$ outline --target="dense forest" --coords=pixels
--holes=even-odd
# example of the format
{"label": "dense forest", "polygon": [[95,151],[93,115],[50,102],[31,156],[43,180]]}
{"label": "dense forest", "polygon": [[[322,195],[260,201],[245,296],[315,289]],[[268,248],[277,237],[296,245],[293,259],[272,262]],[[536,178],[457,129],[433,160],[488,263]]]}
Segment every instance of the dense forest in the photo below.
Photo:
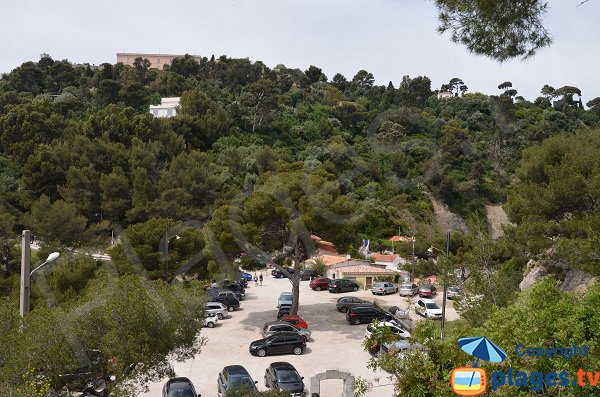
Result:
{"label": "dense forest", "polygon": [[[185,271],[203,281],[227,271],[233,260],[258,248],[264,253],[279,250],[298,227],[335,243],[339,251],[355,256],[361,239],[371,239],[375,250],[386,245],[385,240],[397,233],[417,236],[416,256],[426,258],[429,245],[443,245],[444,234],[435,221],[430,197],[436,197],[468,222],[469,232],[453,232],[450,258],[454,266],[469,267],[477,283],[472,290],[482,298],[464,309],[463,317],[473,326],[486,327],[504,317],[496,312],[540,297],[517,295],[526,261],[544,255],[593,275],[599,274],[600,126],[600,98],[584,101],[581,87],[541,87],[540,96],[530,101],[518,95],[518,87],[499,81],[497,93],[481,94],[453,75],[438,90],[426,76],[408,77],[379,86],[370,72],[361,69],[352,78],[337,74],[329,79],[317,66],[302,70],[225,57],[196,59],[186,54],[161,71],[150,68],[147,60],[137,59],[134,66],[104,64],[98,67],[54,60],[45,53],[38,62],[26,62],[0,78],[0,289],[2,293],[0,335],[11,335],[18,326],[19,232],[27,227],[42,244],[38,259],[57,249],[111,250],[111,266],[73,255],[61,261],[47,280],[54,300],[48,309],[47,294],[34,289],[34,310],[22,338],[11,336],[0,341],[0,381],[17,385],[28,356],[52,375],[68,372],[77,362],[56,347],[69,342],[61,335],[50,336],[48,325],[57,314],[74,322],[92,319],[94,326],[78,328],[77,337],[87,342],[85,349],[97,348],[119,358],[118,370],[124,373],[130,363],[145,362],[154,371],[164,370],[164,355],[178,347],[190,354],[198,313],[189,324],[156,321],[142,333],[139,329],[149,315],[152,296],[134,292],[148,286],[134,276],[142,270],[167,305],[171,319],[190,314],[199,303],[191,297],[182,303],[176,297],[198,287],[201,281],[185,286],[162,283]],[[515,225],[498,241],[488,239],[484,210],[485,204],[504,204]],[[113,313],[123,309],[133,317],[128,329],[97,306],[74,314],[76,306],[90,304],[105,290],[120,291],[105,299]],[[180,115],[172,118],[152,118],[147,107],[173,95],[181,97]],[[166,233],[182,236],[169,244],[171,268],[165,268],[158,248]],[[153,344],[153,335],[172,334],[160,347]],[[126,344],[131,335],[138,335],[142,350]],[[411,379],[399,379],[399,393],[409,386]],[[425,262],[413,271],[427,273],[430,262]],[[43,334],[56,345],[35,342]],[[597,335],[582,332],[582,338],[598,341]],[[450,98],[438,98],[440,90],[453,93]],[[111,249],[111,235],[122,240]],[[251,258],[261,266],[260,254]],[[132,298],[137,305],[124,307]],[[492,292],[487,285],[502,286]],[[436,370],[442,378],[445,366]]]}

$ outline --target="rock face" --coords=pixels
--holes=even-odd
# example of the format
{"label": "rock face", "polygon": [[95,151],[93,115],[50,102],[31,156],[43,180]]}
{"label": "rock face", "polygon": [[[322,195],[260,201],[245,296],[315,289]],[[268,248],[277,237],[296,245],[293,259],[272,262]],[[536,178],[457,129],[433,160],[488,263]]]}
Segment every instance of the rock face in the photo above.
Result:
{"label": "rock face", "polygon": [[596,282],[597,278],[585,272],[575,269],[569,268],[565,262],[559,260],[546,258],[535,260],[531,259],[527,264],[523,279],[519,285],[520,290],[527,289],[546,276],[550,274],[554,275],[560,282],[559,287],[565,291],[572,291],[585,293],[590,285]]}
{"label": "rock face", "polygon": [[488,224],[488,231],[491,239],[496,239],[504,235],[503,226],[508,225],[514,225],[509,221],[508,216],[501,205],[485,205],[486,212],[486,216]]}
{"label": "rock face", "polygon": [[431,201],[435,218],[437,223],[445,230],[459,230],[464,232],[468,232],[468,228],[465,221],[461,217],[454,213],[450,211],[447,205],[437,198],[432,194],[428,192],[427,195]]}

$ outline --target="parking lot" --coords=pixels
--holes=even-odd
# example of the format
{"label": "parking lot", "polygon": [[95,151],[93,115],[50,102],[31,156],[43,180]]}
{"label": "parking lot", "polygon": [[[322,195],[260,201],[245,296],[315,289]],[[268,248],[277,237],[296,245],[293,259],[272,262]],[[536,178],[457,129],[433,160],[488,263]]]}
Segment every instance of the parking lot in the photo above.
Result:
{"label": "parking lot", "polygon": [[[384,296],[373,296],[370,291],[361,291],[337,294],[332,294],[326,291],[317,292],[310,289],[307,281],[301,281],[299,314],[306,320],[312,332],[312,338],[301,356],[289,355],[268,356],[263,358],[252,356],[248,350],[249,343],[261,338],[260,330],[265,322],[276,320],[277,309],[276,304],[279,294],[284,291],[291,291],[291,285],[288,279],[274,279],[268,274],[261,286],[256,287],[252,281],[246,291],[246,299],[241,302],[241,308],[231,313],[229,317],[219,322],[215,328],[202,330],[201,335],[206,338],[206,344],[199,355],[187,361],[173,363],[176,375],[188,377],[203,397],[216,396],[217,376],[224,366],[236,364],[243,365],[258,384],[259,390],[265,390],[263,377],[266,368],[273,361],[287,361],[296,367],[308,387],[310,377],[324,369],[340,369],[348,371],[354,375],[370,381],[376,386],[367,396],[392,397],[393,391],[388,373],[381,371],[376,373],[365,366],[371,356],[361,346],[367,325],[349,325],[343,313],[336,312],[335,303],[340,296],[355,296],[372,301],[376,299],[383,307],[394,305],[404,309],[408,307],[408,301],[397,294]],[[321,383],[321,396],[333,397],[342,395],[342,380],[329,380]],[[165,380],[151,384],[147,396],[160,396]],[[447,306],[447,319],[451,320],[458,317],[449,300]],[[410,317],[417,321],[422,320],[412,312]],[[441,304],[441,292],[435,299]]]}

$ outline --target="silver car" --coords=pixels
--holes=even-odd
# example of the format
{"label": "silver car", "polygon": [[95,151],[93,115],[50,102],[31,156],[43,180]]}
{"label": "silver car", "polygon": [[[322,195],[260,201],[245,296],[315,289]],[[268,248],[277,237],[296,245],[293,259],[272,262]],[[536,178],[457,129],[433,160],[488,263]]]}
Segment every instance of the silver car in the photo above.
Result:
{"label": "silver car", "polygon": [[412,283],[403,283],[399,289],[399,295],[402,296],[414,296],[418,294],[419,287],[416,284]]}
{"label": "silver car", "polygon": [[292,304],[293,298],[293,294],[290,292],[282,292],[279,297],[277,303],[277,308],[279,308],[282,306],[291,306]]}
{"label": "silver car", "polygon": [[221,303],[219,302],[207,302],[205,305],[205,312],[208,314],[215,314],[218,318],[220,321],[228,315],[227,307]]}
{"label": "silver car", "polygon": [[372,294],[379,294],[383,295],[392,294],[398,292],[398,288],[395,284],[388,282],[375,282],[372,287],[371,290]]}
{"label": "silver car", "polygon": [[298,328],[285,321],[274,321],[265,323],[261,331],[263,338],[267,338],[267,337],[279,332],[294,332],[302,336],[305,341],[310,340],[311,336],[311,331],[307,329],[302,328]]}

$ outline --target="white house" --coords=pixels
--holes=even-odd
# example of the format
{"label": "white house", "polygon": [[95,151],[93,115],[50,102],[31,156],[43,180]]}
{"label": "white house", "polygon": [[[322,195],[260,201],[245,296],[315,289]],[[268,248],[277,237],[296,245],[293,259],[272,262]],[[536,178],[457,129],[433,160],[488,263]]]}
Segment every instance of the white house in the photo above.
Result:
{"label": "white house", "polygon": [[175,117],[178,113],[180,106],[180,97],[170,97],[166,98],[161,98],[161,105],[150,105],[149,112],[155,117],[162,118]]}

